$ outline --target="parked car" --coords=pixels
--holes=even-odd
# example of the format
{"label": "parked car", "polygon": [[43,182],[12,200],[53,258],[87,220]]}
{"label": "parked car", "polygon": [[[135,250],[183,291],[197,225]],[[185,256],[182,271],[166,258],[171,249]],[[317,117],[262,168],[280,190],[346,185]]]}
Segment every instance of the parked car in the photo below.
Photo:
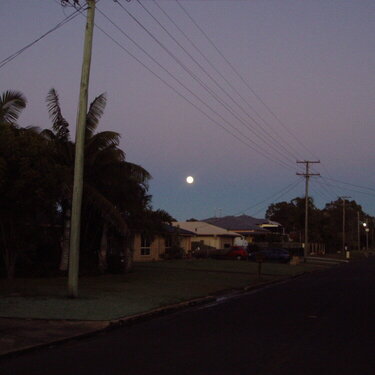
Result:
{"label": "parked car", "polygon": [[230,259],[247,260],[248,258],[248,254],[247,249],[241,246],[232,246],[232,247],[220,249],[211,249],[208,254],[208,257],[216,259]]}
{"label": "parked car", "polygon": [[239,246],[232,246],[229,250],[225,255],[227,258],[234,259],[243,260],[247,260],[249,255],[245,247]]}
{"label": "parked car", "polygon": [[288,250],[281,248],[266,248],[260,250],[256,252],[251,252],[249,255],[249,259],[252,260],[256,260],[256,257],[260,257],[265,261],[274,261],[285,262],[285,263],[290,261],[291,257],[288,251]]}

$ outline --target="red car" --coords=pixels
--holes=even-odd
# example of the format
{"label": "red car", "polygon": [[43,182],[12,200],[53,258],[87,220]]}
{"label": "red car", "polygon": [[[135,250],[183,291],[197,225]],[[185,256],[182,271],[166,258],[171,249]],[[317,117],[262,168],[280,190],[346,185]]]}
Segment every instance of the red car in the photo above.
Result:
{"label": "red car", "polygon": [[248,258],[248,254],[247,250],[243,247],[239,246],[232,246],[229,250],[227,254],[224,255],[227,257],[233,259],[243,260],[247,260]]}

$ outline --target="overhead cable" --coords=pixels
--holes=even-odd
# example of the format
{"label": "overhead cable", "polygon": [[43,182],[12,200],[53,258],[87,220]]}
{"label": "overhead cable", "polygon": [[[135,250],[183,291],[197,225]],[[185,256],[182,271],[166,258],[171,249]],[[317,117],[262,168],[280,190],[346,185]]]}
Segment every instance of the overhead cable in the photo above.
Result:
{"label": "overhead cable", "polygon": [[0,69],[2,68],[21,54],[28,49],[44,38],[64,25],[72,20],[79,14],[81,10],[85,10],[87,8],[82,8],[84,9],[77,9],[71,14],[52,28],[42,35],[16,52],[12,54],[6,58],[0,61]]}
{"label": "overhead cable", "polygon": [[[209,93],[222,105],[236,118],[240,121],[242,120],[232,111],[226,105],[201,79],[195,74],[178,58],[157,38],[130,12],[122,5],[120,1],[116,1],[116,2],[124,12],[144,30],[165,52],[197,82]],[[204,105],[217,115],[223,121],[238,132],[241,136],[245,138],[256,147],[262,151],[257,150],[264,156],[266,151],[262,150],[259,145],[231,123],[226,119],[218,112],[200,98],[189,89],[189,92],[193,95]],[[278,160],[279,164],[282,163],[286,168],[291,169],[291,167],[287,164],[281,160]],[[273,161],[273,157],[272,155],[267,158]]]}
{"label": "overhead cable", "polygon": [[280,119],[275,113],[266,103],[255,91],[250,85],[242,76],[229,60],[225,56],[202,28],[199,25],[181,3],[179,0],[175,0],[176,2],[183,11],[191,21],[204,36],[216,51],[224,60],[235,74],[251,92],[262,104],[268,111],[272,116],[306,151],[313,155],[313,153],[296,137],[294,133],[289,130],[289,129]]}
{"label": "overhead cable", "polygon": [[[258,126],[258,128],[267,135],[259,134],[258,130],[237,114],[235,110],[226,102],[212,91],[208,86],[204,84],[205,89],[222,105],[239,121],[251,132],[263,142],[270,147],[282,157],[288,159],[290,156],[294,161],[295,156],[278,141],[273,135],[268,132],[244,109],[242,105],[235,100],[233,98],[228,92],[202,65],[176,38],[151,12],[140,0],[136,0],[137,2],[145,11],[163,30],[203,72],[229,99],[235,105],[242,110],[249,119],[251,121]],[[282,151],[277,148],[280,147]],[[276,148],[274,145],[276,142]]]}
{"label": "overhead cable", "polygon": [[[275,163],[287,169],[291,169],[290,166],[270,156],[262,150],[261,150],[256,143],[254,147],[239,136],[228,129],[218,121],[189,99],[175,88],[158,74],[156,73],[115,39],[107,32],[96,24],[94,25],[109,38],[125,52],[139,63],[182,98],[190,104],[211,121],[217,125],[248,147],[254,150]],[[222,116],[192,91],[180,80],[167,69],[163,66],[121,28],[108,17],[104,12],[97,8],[98,12],[104,16],[109,22],[137,47],[166,73],[171,77],[181,86],[192,95],[206,107],[209,109],[219,117],[223,117]],[[229,123],[229,125],[235,129],[235,127]],[[255,148],[256,145],[259,149]]]}

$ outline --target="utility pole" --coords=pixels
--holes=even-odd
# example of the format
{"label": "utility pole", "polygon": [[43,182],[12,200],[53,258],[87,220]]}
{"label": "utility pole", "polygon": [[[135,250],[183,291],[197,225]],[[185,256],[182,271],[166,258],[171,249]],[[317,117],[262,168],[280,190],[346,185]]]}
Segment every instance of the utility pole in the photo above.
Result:
{"label": "utility pole", "polygon": [[358,244],[358,251],[362,250],[361,249],[360,244],[360,213],[361,212],[357,211],[357,228]]}
{"label": "utility pole", "polygon": [[304,253],[304,260],[306,263],[306,259],[309,254],[308,247],[309,247],[308,236],[308,203],[309,199],[308,195],[309,191],[309,180],[311,176],[320,176],[320,174],[318,173],[310,173],[310,164],[320,163],[320,161],[308,161],[304,160],[306,161],[297,161],[297,164],[305,164],[305,173],[296,173],[296,175],[300,175],[305,177],[305,232]]}
{"label": "utility pole", "polygon": [[[88,91],[91,61],[95,8],[95,0],[86,0],[87,6],[87,17],[85,33],[81,78],[80,89],[79,103],[76,126],[74,178],[72,208],[70,244],[68,286],[69,296],[74,298],[78,296],[79,253],[80,249],[80,236],[82,197],[83,183],[84,153],[86,118],[88,105]],[[73,0],[76,6],[77,1]]]}
{"label": "utility pole", "polygon": [[352,198],[348,196],[340,196],[339,199],[341,199],[343,202],[343,211],[342,230],[342,238],[343,243],[342,245],[344,259],[346,256],[346,235],[345,216],[345,207],[346,199]]}

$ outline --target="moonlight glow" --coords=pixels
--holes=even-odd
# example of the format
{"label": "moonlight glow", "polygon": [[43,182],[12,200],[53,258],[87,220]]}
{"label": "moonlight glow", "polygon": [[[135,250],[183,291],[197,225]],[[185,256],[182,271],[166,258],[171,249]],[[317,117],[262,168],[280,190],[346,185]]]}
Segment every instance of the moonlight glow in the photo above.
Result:
{"label": "moonlight glow", "polygon": [[186,181],[188,184],[192,184],[194,182],[194,178],[192,176],[188,176],[186,179]]}

